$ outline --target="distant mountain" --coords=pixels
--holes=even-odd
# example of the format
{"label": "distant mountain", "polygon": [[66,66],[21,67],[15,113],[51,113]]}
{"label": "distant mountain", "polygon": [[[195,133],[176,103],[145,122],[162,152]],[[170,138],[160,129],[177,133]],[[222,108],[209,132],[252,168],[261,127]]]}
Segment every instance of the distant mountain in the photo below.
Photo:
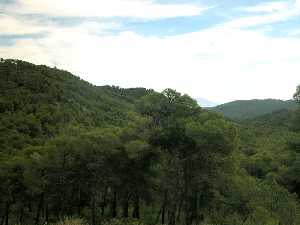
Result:
{"label": "distant mountain", "polygon": [[287,101],[272,99],[267,99],[261,100],[256,99],[252,100],[240,100],[227,103],[213,107],[207,109],[213,111],[218,112],[224,114],[224,116],[229,118],[232,119],[249,119],[257,117],[266,114],[285,109],[290,110],[296,109],[298,105],[293,101],[291,100]]}
{"label": "distant mountain", "polygon": [[201,107],[214,107],[218,105],[218,103],[213,102],[203,98],[196,98],[196,100]]}

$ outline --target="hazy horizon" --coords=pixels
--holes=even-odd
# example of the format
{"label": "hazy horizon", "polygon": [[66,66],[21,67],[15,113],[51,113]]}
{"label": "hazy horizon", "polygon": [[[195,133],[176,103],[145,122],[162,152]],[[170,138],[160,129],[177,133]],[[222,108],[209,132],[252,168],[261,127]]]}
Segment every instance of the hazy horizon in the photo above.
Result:
{"label": "hazy horizon", "polygon": [[114,85],[126,88],[133,87],[144,87],[160,91],[169,87],[188,94],[194,98],[202,98],[219,104],[237,100],[262,99],[270,98],[286,100],[291,99],[300,81],[300,31],[299,26],[300,0],[270,1],[239,1],[225,0],[221,2],[214,0],[205,1],[193,0],[112,0],[108,1],[50,0],[1,0],[0,5],[0,57],[21,59],[37,64],[43,64],[67,70],[96,85]]}
{"label": "hazy horizon", "polygon": [[[292,97],[288,99],[282,99],[269,97],[265,98],[259,98],[239,99],[234,99],[229,101],[223,102],[216,102],[212,101],[209,99],[203,98],[200,96],[191,96],[189,93],[185,92],[181,93],[183,94],[187,94],[198,102],[200,106],[205,107],[213,107],[236,101],[240,101],[257,100],[277,100],[286,101],[293,100],[293,98]],[[139,86],[125,87],[112,84],[108,85],[110,86],[114,86],[122,88],[144,88],[146,87]],[[160,90],[155,89],[150,87],[150,88],[147,89],[152,89],[159,92],[169,88],[173,89],[174,88],[170,87],[166,87]],[[109,84],[98,85],[87,81],[93,85],[100,87],[102,86],[106,86]],[[55,66],[52,68],[60,69],[58,70],[63,70],[65,69],[61,68]],[[77,74],[72,74],[74,75],[84,80],[81,76]],[[18,59],[6,59],[2,58],[5,60],[20,60]],[[36,64],[39,65],[49,66],[50,65],[43,64]],[[178,91],[179,90],[175,89],[174,90]]]}

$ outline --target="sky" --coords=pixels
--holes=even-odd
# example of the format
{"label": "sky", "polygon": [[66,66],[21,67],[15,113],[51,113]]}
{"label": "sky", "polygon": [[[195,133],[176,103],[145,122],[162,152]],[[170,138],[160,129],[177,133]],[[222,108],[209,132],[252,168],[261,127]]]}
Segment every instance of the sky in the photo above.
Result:
{"label": "sky", "polygon": [[19,59],[38,64],[42,64],[67,70],[96,85],[114,85],[124,87],[145,87],[161,91],[168,87],[196,98],[203,98],[218,103],[222,103],[240,99],[262,99],[266,98],[291,99],[300,81],[300,0],[161,0],[0,0],[0,57]]}

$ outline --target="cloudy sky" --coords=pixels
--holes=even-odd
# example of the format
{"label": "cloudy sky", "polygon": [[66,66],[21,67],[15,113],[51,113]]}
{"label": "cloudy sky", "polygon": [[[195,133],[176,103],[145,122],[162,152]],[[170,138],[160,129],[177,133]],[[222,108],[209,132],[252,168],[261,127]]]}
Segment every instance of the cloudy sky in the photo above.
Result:
{"label": "cloudy sky", "polygon": [[96,85],[117,85],[123,87],[143,87],[152,88],[158,91],[170,87],[195,97],[201,97],[220,103],[238,99],[269,98],[290,99],[300,81],[300,0],[271,1],[265,0],[123,0],[0,0],[0,57],[20,59],[38,64],[44,64],[68,70]]}

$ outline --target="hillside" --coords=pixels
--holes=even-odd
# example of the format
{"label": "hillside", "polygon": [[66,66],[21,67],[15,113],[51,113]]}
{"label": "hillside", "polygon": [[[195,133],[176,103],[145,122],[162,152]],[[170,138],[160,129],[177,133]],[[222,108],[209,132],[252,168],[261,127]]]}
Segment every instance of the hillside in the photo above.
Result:
{"label": "hillside", "polygon": [[19,149],[28,144],[37,144],[50,137],[57,135],[61,129],[67,126],[79,124],[86,127],[104,127],[108,125],[114,125],[125,126],[132,115],[128,113],[134,109],[134,102],[151,91],[143,88],[124,89],[117,87],[112,87],[108,86],[98,87],[86,82],[66,71],[56,69],[43,66],[37,66],[23,61],[15,60],[3,60],[0,64],[0,112],[1,116],[0,121],[0,148],[3,150],[11,147]]}
{"label": "hillside", "polygon": [[297,138],[299,134],[289,129],[290,118],[294,117],[300,121],[300,113],[285,110],[251,120],[246,120],[233,123],[217,113],[202,109],[195,100],[172,89],[167,89],[160,93],[142,88],[127,89],[108,86],[95,86],[66,71],[16,60],[0,60],[0,225],[29,224],[56,224],[60,220],[66,220],[66,224],[105,224],[109,225],[126,224],[156,225],[161,224],[178,225],[209,224],[285,224],[300,225],[299,200],[300,193],[298,177],[300,155],[293,148],[299,149],[300,138],[290,147],[291,138]]}
{"label": "hillside", "polygon": [[206,108],[208,109],[216,112],[221,113],[226,117],[232,119],[239,119],[237,120],[245,119],[249,119],[253,118],[277,111],[284,110],[282,109],[292,110],[297,108],[297,104],[293,101],[285,101],[273,99],[266,99],[264,100],[240,100],[231,102],[216,106],[217,107]]}

